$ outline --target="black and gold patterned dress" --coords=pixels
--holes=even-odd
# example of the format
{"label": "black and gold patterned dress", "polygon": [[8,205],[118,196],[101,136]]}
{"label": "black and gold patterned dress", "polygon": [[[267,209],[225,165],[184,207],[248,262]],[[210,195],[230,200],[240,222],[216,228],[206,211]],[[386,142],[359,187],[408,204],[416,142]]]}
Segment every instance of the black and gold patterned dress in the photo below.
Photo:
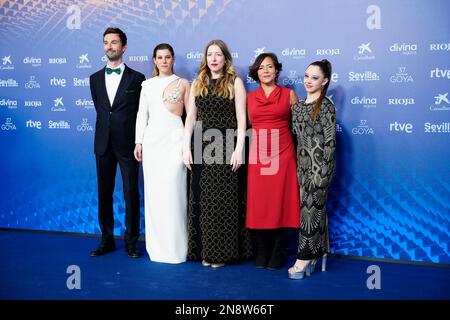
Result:
{"label": "black and gold patterned dress", "polygon": [[[240,182],[245,173],[242,166],[237,172],[232,172],[230,162],[235,144],[235,138],[226,139],[227,129],[229,134],[237,129],[237,123],[234,98],[233,100],[212,94],[213,87],[216,82],[212,80],[208,95],[204,97],[196,96],[197,119],[192,138],[192,151],[193,161],[189,191],[188,224],[188,259],[193,260],[205,260],[211,263],[225,263],[234,262],[251,256],[251,244],[248,232],[245,228],[245,184]],[[201,148],[196,150],[196,145],[201,144]],[[199,141],[199,134],[203,136]]]}
{"label": "black and gold patterned dress", "polygon": [[300,190],[301,212],[301,224],[297,259],[304,260],[310,260],[319,258],[325,253],[329,253],[328,221],[326,212],[328,191],[335,169],[335,161],[334,156],[336,144],[336,116],[335,107],[329,99],[324,98],[316,119],[314,121],[311,115],[315,102],[306,104],[303,100],[292,107],[292,128],[298,139],[297,156],[297,173]]}

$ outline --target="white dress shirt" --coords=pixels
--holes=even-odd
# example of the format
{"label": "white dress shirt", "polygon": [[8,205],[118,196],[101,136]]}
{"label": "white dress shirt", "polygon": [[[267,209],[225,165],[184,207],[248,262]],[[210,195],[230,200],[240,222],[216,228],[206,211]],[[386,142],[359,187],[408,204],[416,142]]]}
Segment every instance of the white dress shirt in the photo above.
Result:
{"label": "white dress shirt", "polygon": [[125,68],[125,66],[123,62],[118,66],[116,67],[112,67],[109,65],[106,66],[113,69],[119,68],[122,70],[121,71],[120,75],[114,72],[110,73],[112,74],[107,74],[105,70],[105,82],[107,93],[110,103],[111,107],[112,105],[118,88]]}

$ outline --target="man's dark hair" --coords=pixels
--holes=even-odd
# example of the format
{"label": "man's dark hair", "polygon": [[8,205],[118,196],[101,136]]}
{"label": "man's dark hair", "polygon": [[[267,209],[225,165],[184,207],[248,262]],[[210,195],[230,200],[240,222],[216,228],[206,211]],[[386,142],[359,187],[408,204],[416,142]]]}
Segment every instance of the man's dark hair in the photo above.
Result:
{"label": "man's dark hair", "polygon": [[103,35],[103,37],[108,34],[118,34],[121,40],[122,47],[123,45],[124,47],[127,43],[127,37],[125,33],[120,29],[118,28],[108,27],[105,31]]}

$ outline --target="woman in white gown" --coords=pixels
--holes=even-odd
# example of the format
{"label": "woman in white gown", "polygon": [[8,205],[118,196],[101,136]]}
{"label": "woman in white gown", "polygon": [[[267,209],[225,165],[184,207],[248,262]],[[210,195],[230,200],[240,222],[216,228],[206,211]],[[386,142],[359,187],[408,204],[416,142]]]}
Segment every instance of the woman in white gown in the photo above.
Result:
{"label": "woman in white gown", "polygon": [[175,61],[173,48],[168,44],[163,43],[156,46],[153,52],[153,62],[155,67],[153,77],[143,82],[136,125],[136,143],[134,154],[137,160],[143,163],[145,203],[145,227],[146,249],[152,262],[179,263],[186,261],[187,249],[187,193],[186,170],[182,160],[182,147],[183,123],[181,117],[185,108],[188,104],[189,82],[174,74],[173,67]]}

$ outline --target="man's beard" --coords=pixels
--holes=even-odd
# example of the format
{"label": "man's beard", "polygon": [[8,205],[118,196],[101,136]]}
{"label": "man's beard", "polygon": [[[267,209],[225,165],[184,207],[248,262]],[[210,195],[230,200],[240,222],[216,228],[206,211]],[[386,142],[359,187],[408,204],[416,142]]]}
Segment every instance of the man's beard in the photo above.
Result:
{"label": "man's beard", "polygon": [[119,60],[122,56],[122,54],[117,51],[110,50],[105,53],[109,61],[115,61]]}

